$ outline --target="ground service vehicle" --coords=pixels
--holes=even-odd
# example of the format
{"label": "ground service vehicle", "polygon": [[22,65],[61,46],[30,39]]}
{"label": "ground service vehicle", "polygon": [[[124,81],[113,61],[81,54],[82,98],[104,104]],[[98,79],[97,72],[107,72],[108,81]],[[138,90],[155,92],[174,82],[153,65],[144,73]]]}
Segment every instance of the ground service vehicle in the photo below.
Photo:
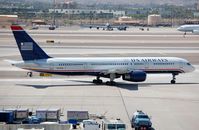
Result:
{"label": "ground service vehicle", "polygon": [[102,130],[126,130],[126,124],[125,124],[120,120],[106,120],[106,119],[102,121]]}
{"label": "ground service vehicle", "polygon": [[94,120],[83,120],[83,121],[80,125],[82,130],[100,130],[100,125]]}
{"label": "ground service vehicle", "polygon": [[133,115],[131,122],[132,129],[133,128],[135,128],[135,130],[150,130],[152,125],[150,118],[149,119],[148,115],[141,111],[136,111]]}

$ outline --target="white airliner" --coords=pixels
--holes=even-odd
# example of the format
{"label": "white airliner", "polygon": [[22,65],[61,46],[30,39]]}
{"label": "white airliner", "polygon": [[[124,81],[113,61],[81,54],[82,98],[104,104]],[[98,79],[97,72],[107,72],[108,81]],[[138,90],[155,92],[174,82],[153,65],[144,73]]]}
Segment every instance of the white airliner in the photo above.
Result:
{"label": "white airliner", "polygon": [[191,24],[193,25],[183,25],[176,29],[179,31],[185,32],[184,33],[185,36],[187,32],[192,32],[194,34],[198,34],[199,36],[199,25],[195,25]]}
{"label": "white airliner", "polygon": [[155,74],[164,73],[171,73],[173,76],[171,83],[174,84],[176,79],[175,76],[181,73],[185,73],[194,71],[194,67],[186,60],[181,58],[171,57],[121,57],[115,58],[117,57],[112,57],[106,58],[108,57],[94,58],[89,57],[83,58],[54,58],[47,55],[29,35],[24,31],[22,27],[16,25],[12,25],[11,28],[13,32],[17,44],[22,57],[23,61],[11,61],[12,65],[20,68],[38,72],[55,74],[62,75],[89,75],[96,76],[96,79],[93,80],[93,83],[98,84],[102,84],[103,81],[99,78],[102,77],[108,78],[111,80],[105,83],[111,85],[115,85],[114,79],[122,77],[124,81],[141,82],[145,81],[148,73],[157,73]]}
{"label": "white airliner", "polygon": [[102,28],[103,30],[112,31],[115,29],[113,28],[120,30],[121,31],[125,31],[128,29],[126,28],[130,28],[128,26],[124,24],[118,25],[111,25],[110,23],[106,23],[105,25],[98,24],[88,25],[82,25],[82,27],[89,27],[90,29],[94,28],[98,29]]}

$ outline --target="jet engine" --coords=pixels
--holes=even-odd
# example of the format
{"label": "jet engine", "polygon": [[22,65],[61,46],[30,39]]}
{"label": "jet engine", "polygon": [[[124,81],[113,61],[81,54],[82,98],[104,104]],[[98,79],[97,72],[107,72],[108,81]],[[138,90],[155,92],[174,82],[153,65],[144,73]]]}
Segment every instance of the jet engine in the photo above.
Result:
{"label": "jet engine", "polygon": [[199,30],[193,30],[193,34],[199,35]]}
{"label": "jet engine", "polygon": [[127,74],[125,74],[122,76],[123,80],[135,82],[142,82],[146,80],[146,76],[148,76],[145,74],[147,73],[141,70],[136,70],[134,71],[133,71]]}

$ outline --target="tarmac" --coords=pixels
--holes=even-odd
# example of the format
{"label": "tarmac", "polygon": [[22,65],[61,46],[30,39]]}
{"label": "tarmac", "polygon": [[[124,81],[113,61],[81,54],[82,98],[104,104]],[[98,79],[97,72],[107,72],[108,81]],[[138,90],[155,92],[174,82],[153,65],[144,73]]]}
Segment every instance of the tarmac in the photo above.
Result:
{"label": "tarmac", "polygon": [[[110,119],[114,119],[119,118],[125,122],[128,126],[128,130],[131,130],[130,121],[133,113],[137,110],[142,110],[150,116],[155,130],[193,130],[199,128],[198,119],[199,121],[199,82],[198,78],[199,72],[199,35],[189,34],[183,38],[183,33],[176,31],[176,28],[150,28],[150,31],[142,31],[137,28],[132,28],[125,31],[106,31],[75,28],[60,29],[50,31],[45,29],[39,30],[28,30],[28,32],[50,56],[55,57],[107,57],[111,56],[116,57],[153,56],[168,56],[185,58],[193,64],[196,70],[191,73],[181,74],[177,76],[177,84],[170,84],[170,80],[172,79],[172,75],[166,74],[154,74],[147,75],[147,80],[141,83],[127,82],[120,79],[114,80],[119,83],[115,86],[99,85],[93,85],[92,80],[96,77],[84,76],[65,76],[39,77],[36,72],[32,78],[26,76],[26,71],[12,66],[4,60],[6,59],[13,60],[21,60],[19,52],[12,34],[10,30],[0,30],[0,109],[9,108],[30,108],[30,110],[35,110],[41,108],[61,108],[64,116],[60,117],[65,121],[67,110],[87,110],[92,113],[105,116]],[[56,43],[46,43],[46,40],[54,40]],[[103,79],[104,82],[109,79]]]}

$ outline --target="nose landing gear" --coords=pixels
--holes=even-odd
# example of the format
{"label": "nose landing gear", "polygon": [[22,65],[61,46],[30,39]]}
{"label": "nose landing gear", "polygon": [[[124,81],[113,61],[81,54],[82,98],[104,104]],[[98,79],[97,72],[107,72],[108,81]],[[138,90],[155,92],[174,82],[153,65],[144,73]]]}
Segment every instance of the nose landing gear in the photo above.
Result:
{"label": "nose landing gear", "polygon": [[33,75],[33,73],[31,72],[27,72],[27,76],[30,77],[34,76]]}
{"label": "nose landing gear", "polygon": [[176,82],[176,77],[175,76],[179,74],[173,73],[172,76],[171,84],[175,84]]}

